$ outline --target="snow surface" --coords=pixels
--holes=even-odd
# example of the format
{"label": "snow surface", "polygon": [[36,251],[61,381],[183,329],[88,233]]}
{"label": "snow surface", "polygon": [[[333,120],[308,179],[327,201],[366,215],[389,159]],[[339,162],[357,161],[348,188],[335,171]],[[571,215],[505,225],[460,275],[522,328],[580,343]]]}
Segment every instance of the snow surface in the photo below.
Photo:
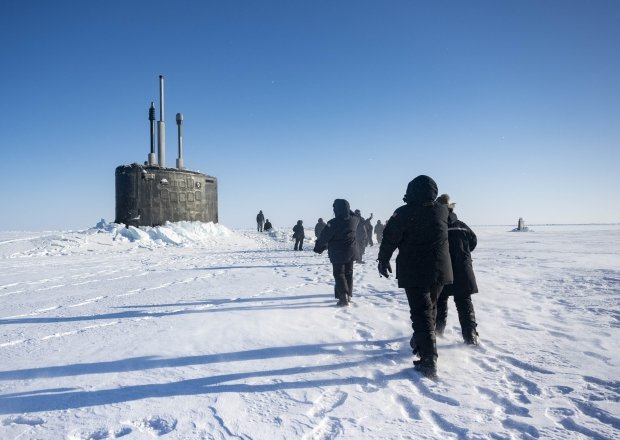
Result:
{"label": "snow surface", "polygon": [[291,230],[260,233],[210,224],[179,223],[157,228],[128,229],[103,222],[86,231],[38,232],[0,232],[0,439],[146,439],[160,437],[174,439],[605,439],[620,438],[620,226],[537,226],[535,232],[514,235],[507,227],[476,227],[480,245],[473,255],[480,292],[473,297],[483,345],[473,349],[462,344],[455,308],[451,301],[446,336],[438,341],[440,380],[436,383],[420,377],[412,368],[409,313],[405,296],[394,280],[379,278],[374,262],[378,247],[368,247],[365,265],[355,265],[353,306],[336,309],[328,256],[313,254],[311,238],[301,253],[292,251]]}

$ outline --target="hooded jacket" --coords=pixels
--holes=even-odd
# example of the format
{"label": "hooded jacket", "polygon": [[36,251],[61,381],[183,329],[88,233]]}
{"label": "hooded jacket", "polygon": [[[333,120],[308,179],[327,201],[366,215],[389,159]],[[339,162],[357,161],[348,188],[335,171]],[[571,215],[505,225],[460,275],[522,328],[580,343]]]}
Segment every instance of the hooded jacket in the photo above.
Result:
{"label": "hooded jacket", "polygon": [[345,264],[357,258],[356,239],[356,232],[360,223],[360,217],[356,214],[351,212],[349,203],[344,199],[335,199],[333,206],[335,217],[327,222],[318,239],[315,244],[314,251],[321,254],[327,248],[330,260],[332,264]]}
{"label": "hooded jacket", "polygon": [[478,292],[478,289],[472,263],[471,252],[477,247],[477,238],[475,234],[464,222],[460,221],[454,212],[450,212],[448,219],[448,227],[449,247],[454,279],[452,285],[447,285],[443,290],[442,294],[448,295],[463,296]]}
{"label": "hooded jacket", "polygon": [[386,223],[378,257],[379,261],[388,262],[397,247],[399,251],[396,261],[396,275],[399,287],[407,288],[414,287],[429,288],[435,284],[451,284],[453,279],[448,240],[448,210],[446,206],[434,202],[437,195],[437,186],[433,179],[427,176],[422,175],[417,177],[410,182],[404,199],[407,204],[398,208]]}
{"label": "hooded jacket", "polygon": [[297,239],[301,239],[305,238],[305,233],[302,221],[300,219],[295,226],[293,228],[293,238]]}
{"label": "hooded jacket", "polygon": [[315,226],[315,237],[318,238],[325,227],[326,225],[322,218],[319,218],[319,219],[316,225]]}

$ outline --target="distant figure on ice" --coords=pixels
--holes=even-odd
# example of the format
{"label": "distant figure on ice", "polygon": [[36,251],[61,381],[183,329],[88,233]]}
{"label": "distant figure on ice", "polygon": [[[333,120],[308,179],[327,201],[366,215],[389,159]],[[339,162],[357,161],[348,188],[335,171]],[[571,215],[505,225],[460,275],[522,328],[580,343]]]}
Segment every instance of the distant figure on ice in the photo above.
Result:
{"label": "distant figure on ice", "polygon": [[323,229],[325,228],[326,224],[323,220],[322,218],[319,218],[317,223],[315,226],[315,237],[318,239]]}
{"label": "distant figure on ice", "polygon": [[365,219],[361,215],[360,209],[356,209],[354,214],[358,216],[360,219],[356,232],[357,254],[355,262],[361,264],[365,264],[365,261],[363,261],[363,256],[365,252],[365,249],[368,243],[367,238],[367,232],[365,224]]}
{"label": "distant figure on ice", "polygon": [[294,231],[293,237],[295,240],[294,250],[296,251],[299,250],[303,250],[303,241],[305,237],[304,229],[302,220],[298,220],[296,225],[293,228],[293,233]]}
{"label": "distant figure on ice", "polygon": [[410,309],[413,332],[410,344],[421,359],[414,361],[414,368],[419,371],[426,377],[433,379],[437,377],[437,355],[435,325],[437,299],[445,284],[451,284],[453,279],[448,240],[448,210],[446,206],[435,202],[438,191],[437,185],[433,179],[421,174],[408,184],[404,200],[407,204],[398,208],[386,224],[378,257],[378,270],[381,276],[388,277],[391,271],[390,258],[397,247],[399,251],[396,261],[396,275],[398,286],[405,289]]}
{"label": "distant figure on ice", "polygon": [[477,285],[472,263],[471,252],[476,248],[477,238],[474,232],[463,222],[459,220],[453,211],[455,204],[450,202],[448,193],[438,197],[437,202],[446,206],[449,210],[448,223],[448,231],[449,245],[453,274],[453,284],[444,286],[437,303],[436,333],[443,336],[446,325],[448,310],[448,301],[450,296],[454,296],[463,338],[465,343],[469,345],[478,345],[478,335],[474,307],[470,296],[478,291]]}
{"label": "distant figure on ice", "polygon": [[263,232],[263,227],[265,219],[265,218],[261,209],[256,217],[257,227],[258,232]]}
{"label": "distant figure on ice", "polygon": [[356,242],[356,237],[361,218],[356,214],[351,212],[349,202],[344,199],[336,199],[333,204],[334,218],[328,221],[316,242],[313,251],[320,254],[327,248],[328,255],[333,267],[333,273],[335,281],[335,296],[338,301],[337,306],[347,306],[351,300],[353,288],[353,262],[356,258],[358,250]]}
{"label": "distant figure on ice", "polygon": [[369,218],[365,220],[365,226],[367,234],[367,242],[369,246],[373,246],[374,245],[373,240],[373,229],[374,229],[372,224],[371,221],[373,217],[373,213],[371,213]]}
{"label": "distant figure on ice", "polygon": [[264,231],[268,231],[272,229],[272,225],[268,218],[264,225]]}
{"label": "distant figure on ice", "polygon": [[381,244],[383,233],[385,226],[381,222],[381,220],[377,220],[377,223],[374,228],[374,232],[376,236],[378,245],[379,244]]}

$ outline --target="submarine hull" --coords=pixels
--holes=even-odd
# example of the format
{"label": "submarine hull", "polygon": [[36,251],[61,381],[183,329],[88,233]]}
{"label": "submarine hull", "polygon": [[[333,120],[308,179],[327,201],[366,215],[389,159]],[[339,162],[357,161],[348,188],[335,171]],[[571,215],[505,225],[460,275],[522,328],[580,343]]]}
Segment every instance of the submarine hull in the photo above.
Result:
{"label": "submarine hull", "polygon": [[193,171],[136,164],[117,166],[115,173],[116,207],[115,222],[135,226],[156,226],[163,225],[167,221],[173,222],[182,221],[218,222],[217,178]]}

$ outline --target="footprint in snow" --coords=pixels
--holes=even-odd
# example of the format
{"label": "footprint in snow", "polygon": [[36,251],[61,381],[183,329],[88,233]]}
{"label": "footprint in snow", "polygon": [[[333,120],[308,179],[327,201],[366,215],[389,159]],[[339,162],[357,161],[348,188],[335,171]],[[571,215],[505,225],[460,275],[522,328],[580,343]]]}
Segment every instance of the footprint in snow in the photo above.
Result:
{"label": "footprint in snow", "polygon": [[169,433],[176,429],[177,420],[169,416],[151,416],[150,418],[129,422],[127,423],[134,426],[143,432],[158,436],[161,436]]}
{"label": "footprint in snow", "polygon": [[81,430],[75,430],[69,433],[68,438],[70,440],[103,440],[120,438],[130,434],[132,432],[131,428],[127,427],[123,427],[118,429],[113,430],[106,428],[101,428],[97,430],[93,431]]}
{"label": "footprint in snow", "polygon": [[29,416],[20,415],[16,416],[12,416],[2,420],[2,426],[19,425],[23,425],[36,426],[44,424],[46,422],[42,418],[34,416]]}

